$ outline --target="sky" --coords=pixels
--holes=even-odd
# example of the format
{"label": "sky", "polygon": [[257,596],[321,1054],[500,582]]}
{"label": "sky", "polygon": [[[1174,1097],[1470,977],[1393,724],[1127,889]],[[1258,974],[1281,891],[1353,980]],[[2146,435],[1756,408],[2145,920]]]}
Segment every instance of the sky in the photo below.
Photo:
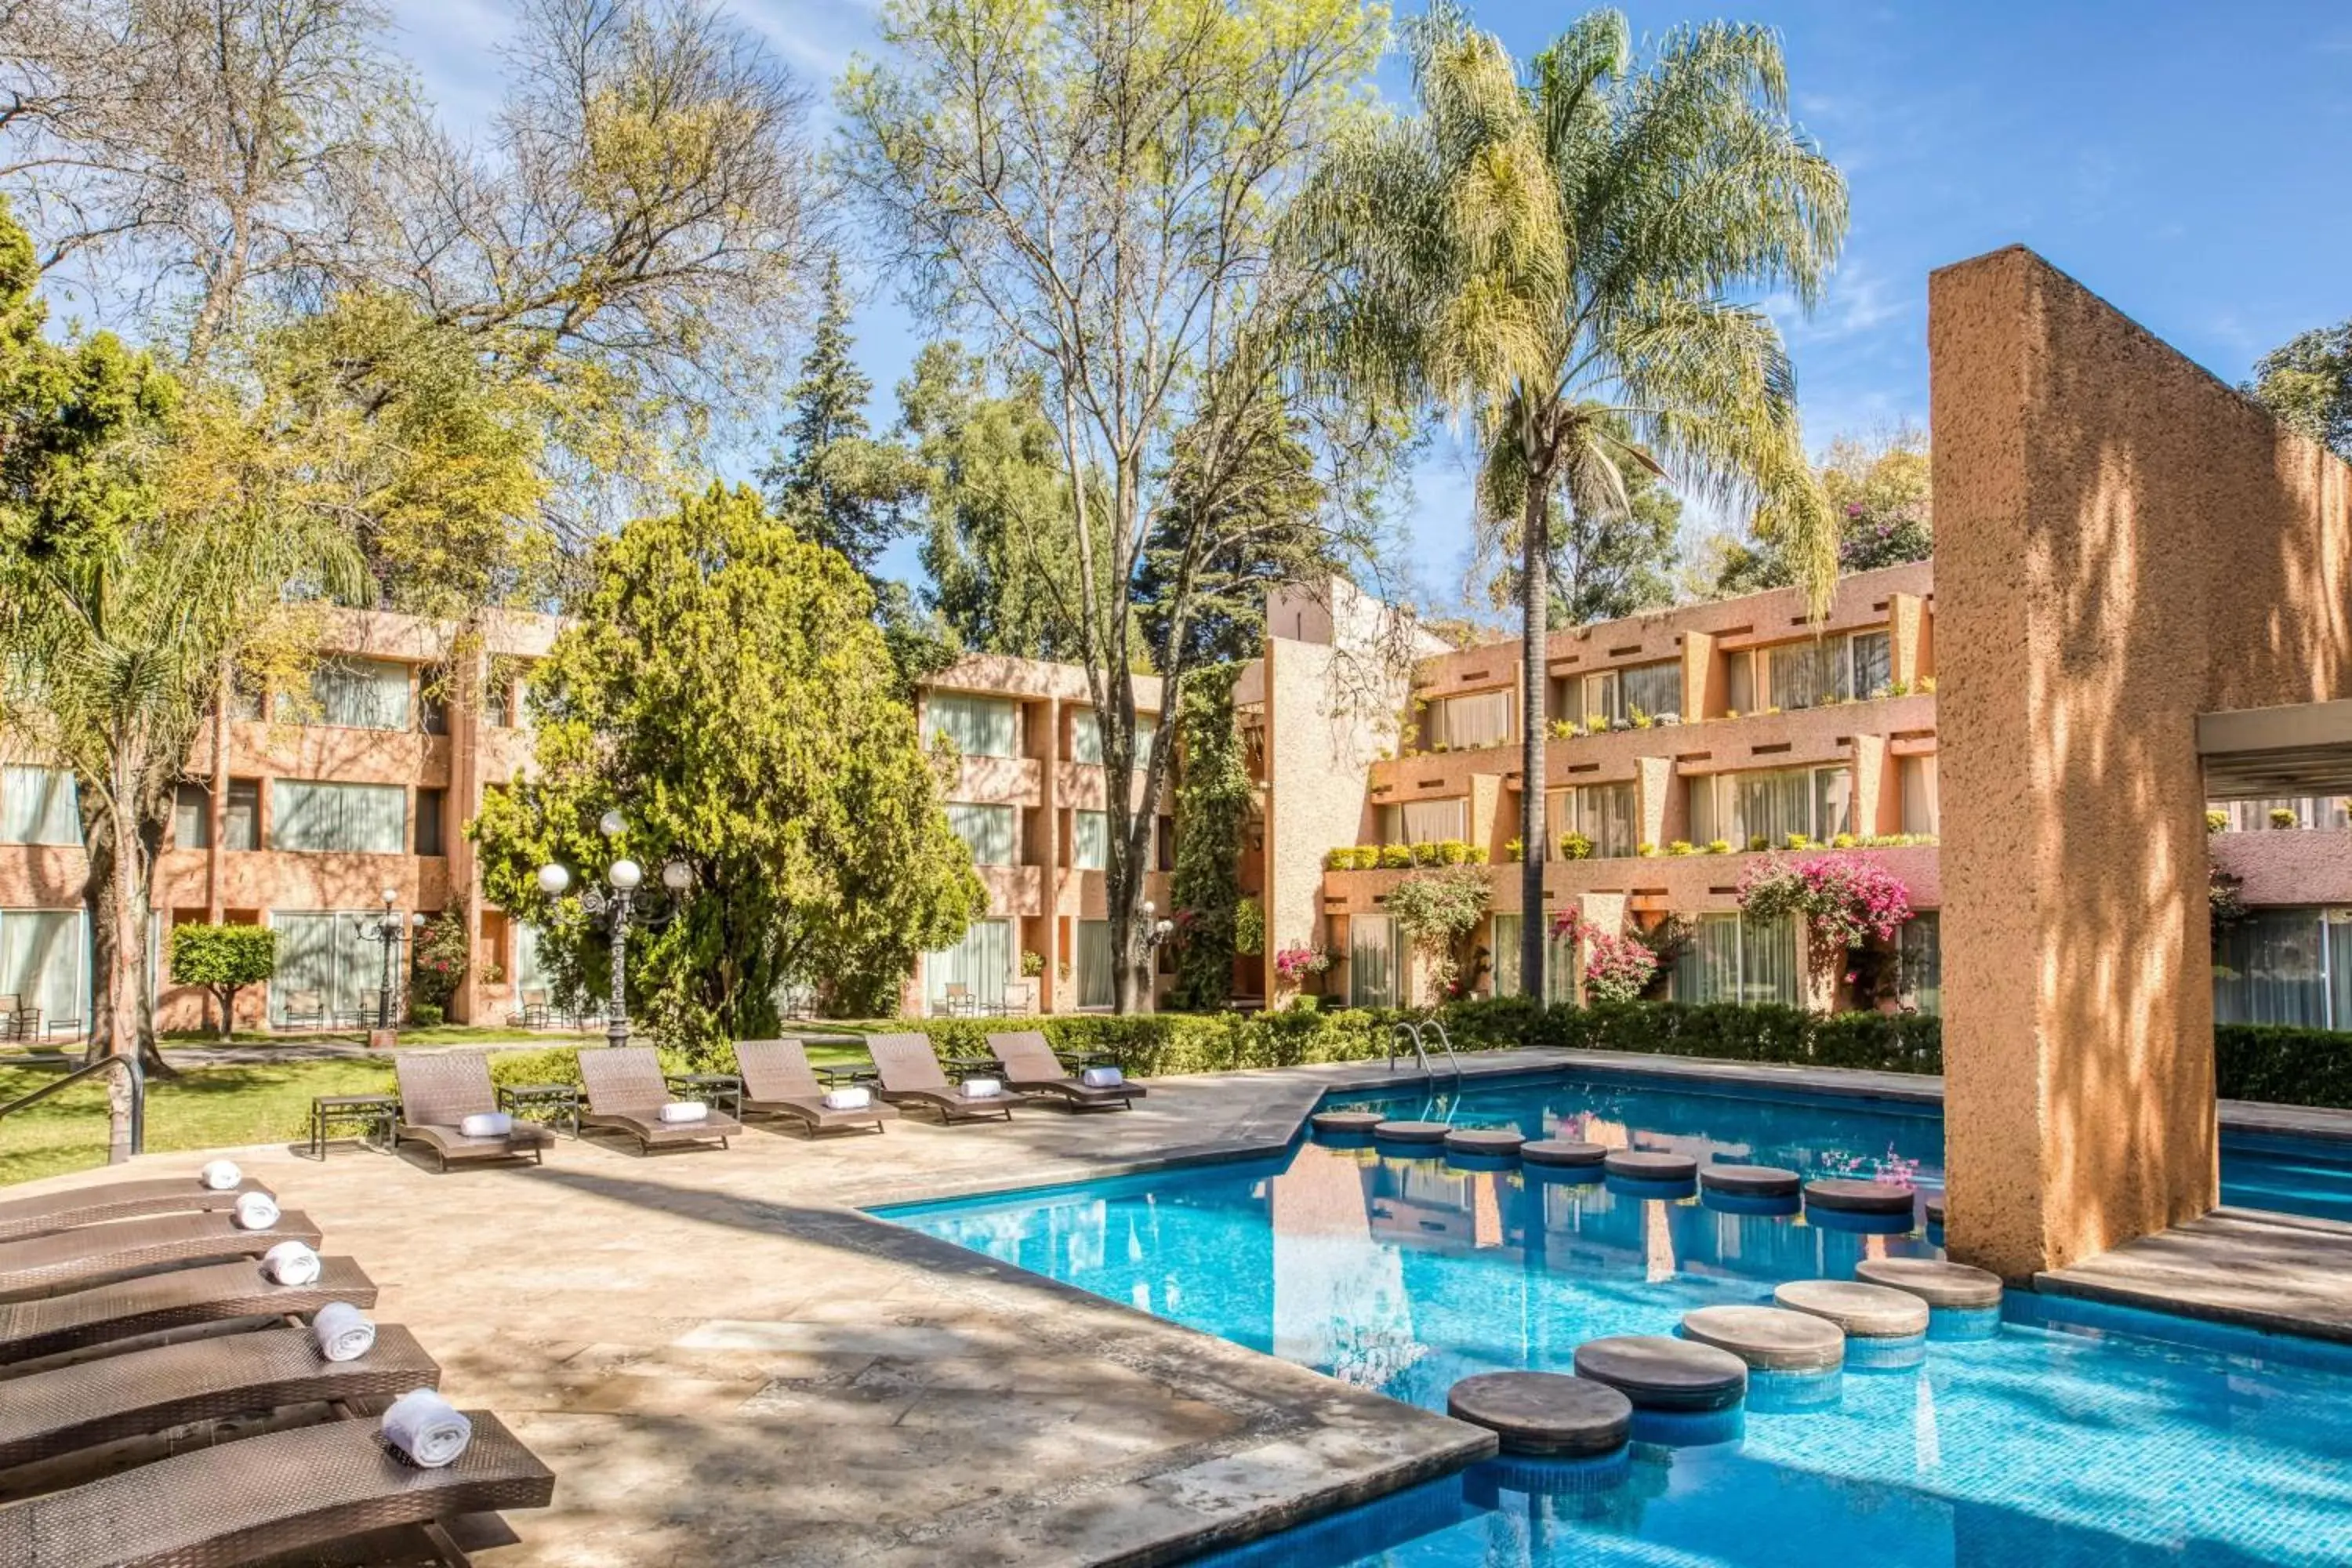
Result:
{"label": "sky", "polygon": [[[2243,381],[2258,355],[2301,331],[2352,317],[2352,5],[2344,0],[1927,0],[1872,5],[1851,0],[1756,0],[1722,9],[1642,2],[1625,6],[1637,36],[1720,15],[1774,26],[1783,36],[1795,114],[1848,177],[1851,228],[1834,276],[1810,318],[1785,300],[1768,301],[1791,344],[1809,445],[1818,451],[1834,436],[1927,420],[1926,303],[1929,270],[2013,243],[2026,244],[2227,382]],[[492,48],[507,24],[500,0],[399,0],[407,48],[436,100],[459,122],[486,114],[499,90]],[[832,79],[856,52],[877,53],[879,0],[730,0],[735,14],[826,98]],[[1443,441],[1419,468],[1406,520],[1409,578],[1425,602],[1445,604],[1459,591],[1471,533],[1465,463]],[[927,333],[885,278],[864,279],[857,323],[860,360],[877,383],[877,426],[894,416],[891,392]],[[1524,58],[1583,8],[1513,0],[1483,0],[1472,13]],[[1393,58],[1382,71],[1382,89],[1401,100],[1409,84]]]}

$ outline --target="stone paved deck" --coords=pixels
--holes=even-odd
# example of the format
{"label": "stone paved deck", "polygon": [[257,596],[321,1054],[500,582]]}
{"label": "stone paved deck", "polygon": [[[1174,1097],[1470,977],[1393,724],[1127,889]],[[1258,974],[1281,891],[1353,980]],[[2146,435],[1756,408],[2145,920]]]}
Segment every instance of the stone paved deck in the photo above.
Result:
{"label": "stone paved deck", "polygon": [[2352,1227],[2325,1220],[2223,1207],[2202,1217],[2034,1279],[2037,1290],[2352,1343]]}

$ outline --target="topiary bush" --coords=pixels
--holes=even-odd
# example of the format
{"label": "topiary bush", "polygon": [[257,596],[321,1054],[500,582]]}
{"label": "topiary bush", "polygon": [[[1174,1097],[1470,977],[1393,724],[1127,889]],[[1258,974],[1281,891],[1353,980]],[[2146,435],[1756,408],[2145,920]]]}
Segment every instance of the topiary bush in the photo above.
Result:
{"label": "topiary bush", "polygon": [[2319,1107],[2352,1108],[2352,1033],[2284,1026],[2221,1025],[2215,1027],[2216,1089],[2221,1098]]}

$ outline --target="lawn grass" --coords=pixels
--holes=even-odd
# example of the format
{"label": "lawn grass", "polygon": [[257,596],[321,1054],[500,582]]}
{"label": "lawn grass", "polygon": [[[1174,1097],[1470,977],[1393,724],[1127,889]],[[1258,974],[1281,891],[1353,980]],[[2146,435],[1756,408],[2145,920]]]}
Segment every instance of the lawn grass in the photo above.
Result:
{"label": "lawn grass", "polygon": [[[516,1026],[446,1024],[429,1026],[404,1026],[396,1032],[400,1045],[443,1046],[478,1044],[578,1045],[604,1038],[604,1029],[601,1024],[582,1031],[527,1030]],[[239,1030],[235,1033],[230,1043],[240,1045],[283,1045],[323,1042],[364,1043],[367,1030]],[[163,1031],[162,1043],[168,1047],[190,1047],[222,1044],[215,1030],[201,1029]]]}

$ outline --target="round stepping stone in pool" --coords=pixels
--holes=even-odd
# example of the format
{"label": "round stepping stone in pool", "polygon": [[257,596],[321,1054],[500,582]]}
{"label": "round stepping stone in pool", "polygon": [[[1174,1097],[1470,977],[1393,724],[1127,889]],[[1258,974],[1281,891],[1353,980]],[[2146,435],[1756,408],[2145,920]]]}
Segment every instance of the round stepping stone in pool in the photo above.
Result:
{"label": "round stepping stone in pool", "polygon": [[1927,1224],[1937,1226],[1943,1226],[1946,1222],[1946,1206],[1944,1198],[1928,1198],[1925,1204],[1925,1214]]}
{"label": "round stepping stone in pool", "polygon": [[1775,1372],[1825,1371],[1843,1364],[1846,1337],[1837,1324],[1813,1315],[1774,1307],[1756,1305],[1720,1305],[1696,1309],[1684,1315],[1681,1325],[1685,1338],[1736,1354],[1751,1368]]}
{"label": "round stepping stone in pool", "polygon": [[1523,1162],[1529,1164],[1554,1167],[1583,1167],[1602,1165],[1610,1151],[1602,1144],[1570,1140],[1547,1139],[1528,1141],[1520,1147],[1519,1153]]}
{"label": "round stepping stone in pool", "polygon": [[1692,1157],[1670,1153],[1633,1151],[1612,1151],[1605,1156],[1604,1166],[1608,1174],[1629,1180],[1663,1184],[1690,1183],[1697,1172],[1697,1162]]}
{"label": "round stepping stone in pool", "polygon": [[1703,1189],[1734,1195],[1759,1197],[1782,1197],[1797,1195],[1802,1185],[1802,1177],[1796,1172],[1776,1167],[1739,1164],[1714,1164],[1700,1168],[1699,1182]]}
{"label": "round stepping stone in pool", "polygon": [[1507,1156],[1519,1152],[1526,1140],[1517,1130],[1508,1128],[1488,1128],[1485,1129],[1455,1129],[1445,1135],[1444,1142],[1449,1152],[1488,1156]]}
{"label": "round stepping stone in pool", "polygon": [[1378,1122],[1372,1129],[1373,1136],[1379,1140],[1395,1142],[1423,1144],[1438,1144],[1443,1142],[1451,1130],[1445,1122],[1412,1120],[1385,1120]]}
{"label": "round stepping stone in pool", "polygon": [[1900,1215],[1911,1214],[1916,1194],[1910,1188],[1891,1184],[1850,1179],[1826,1179],[1806,1183],[1802,1192],[1808,1205],[1843,1213],[1879,1215]]}
{"label": "round stepping stone in pool", "polygon": [[1448,1393],[1448,1415],[1496,1432],[1503,1452],[1567,1457],[1588,1457],[1613,1452],[1628,1442],[1633,1406],[1624,1393],[1594,1380],[1539,1372],[1503,1372],[1471,1376],[1455,1383]]}
{"label": "round stepping stone in pool", "polygon": [[1988,1270],[1958,1263],[1921,1258],[1864,1258],[1855,1268],[1856,1279],[1871,1285],[1893,1289],[1916,1297],[1932,1308],[1976,1310],[2000,1307],[2004,1288],[1999,1276]]}
{"label": "round stepping stone in pool", "polygon": [[1317,1112],[1308,1121],[1315,1131],[1329,1133],[1362,1134],[1370,1132],[1387,1118],[1381,1113],[1374,1111],[1340,1110]]}
{"label": "round stepping stone in pool", "polygon": [[1775,1289],[1774,1301],[1778,1306],[1827,1320],[1850,1335],[1864,1339],[1899,1339],[1926,1333],[1930,1321],[1927,1302],[1905,1291],[1874,1284],[1830,1280],[1799,1280],[1783,1283]]}
{"label": "round stepping stone in pool", "polygon": [[1746,1394],[1748,1365],[1737,1355],[1714,1346],[1663,1335],[1621,1335],[1587,1342],[1576,1350],[1573,1363],[1577,1376],[1616,1388],[1639,1410],[1688,1412],[1725,1410],[1738,1404]]}

